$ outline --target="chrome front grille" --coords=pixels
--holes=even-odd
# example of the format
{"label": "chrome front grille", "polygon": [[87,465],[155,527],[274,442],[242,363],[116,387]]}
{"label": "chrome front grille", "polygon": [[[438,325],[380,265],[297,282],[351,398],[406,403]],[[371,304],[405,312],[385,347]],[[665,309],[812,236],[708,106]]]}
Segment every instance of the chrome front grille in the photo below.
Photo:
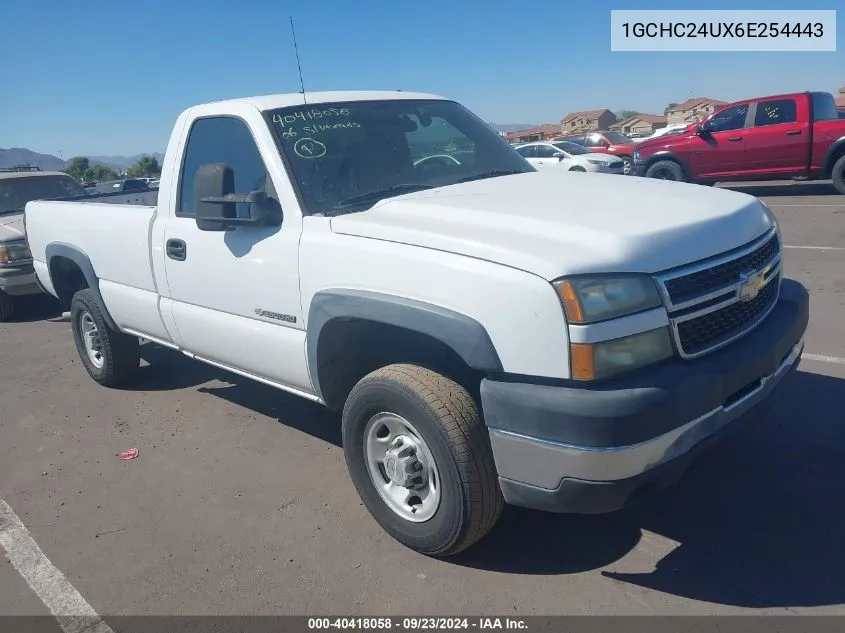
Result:
{"label": "chrome front grille", "polygon": [[750,331],[767,316],[776,303],[779,294],[781,274],[781,247],[776,230],[772,230],[745,247],[719,257],[658,275],[657,280],[668,311],[675,345],[679,355],[684,358],[694,358],[720,348]]}

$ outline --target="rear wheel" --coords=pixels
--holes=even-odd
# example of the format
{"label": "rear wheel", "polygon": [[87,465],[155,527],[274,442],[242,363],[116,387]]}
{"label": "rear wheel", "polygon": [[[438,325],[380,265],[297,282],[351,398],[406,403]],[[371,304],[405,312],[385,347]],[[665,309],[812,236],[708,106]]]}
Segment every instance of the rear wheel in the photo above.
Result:
{"label": "rear wheel", "polygon": [[574,172],[586,172],[586,169],[582,167],[578,166],[574,166],[576,167],[572,167],[569,171]]}
{"label": "rear wheel", "polygon": [[845,155],[842,155],[836,162],[833,167],[831,176],[833,184],[839,193],[845,195]]}
{"label": "rear wheel", "polygon": [[0,322],[5,322],[9,321],[14,317],[15,307],[12,297],[0,290]]}
{"label": "rear wheel", "polygon": [[410,548],[427,555],[445,557],[467,548],[488,533],[498,520],[504,503],[499,486],[488,436],[477,406],[467,391],[451,379],[417,365],[397,364],[378,369],[366,376],[353,388],[344,407],[342,429],[346,463],[359,496],[376,521],[394,538]]}
{"label": "rear wheel", "polygon": [[676,181],[682,181],[685,179],[683,170],[679,164],[671,160],[657,161],[646,169],[645,176],[651,178]]}
{"label": "rear wheel", "polygon": [[119,385],[131,377],[140,365],[140,352],[138,338],[110,328],[105,318],[103,309],[97,296],[89,289],[76,292],[71,303],[71,325],[77,349],[85,369],[94,380],[100,384],[109,387]]}

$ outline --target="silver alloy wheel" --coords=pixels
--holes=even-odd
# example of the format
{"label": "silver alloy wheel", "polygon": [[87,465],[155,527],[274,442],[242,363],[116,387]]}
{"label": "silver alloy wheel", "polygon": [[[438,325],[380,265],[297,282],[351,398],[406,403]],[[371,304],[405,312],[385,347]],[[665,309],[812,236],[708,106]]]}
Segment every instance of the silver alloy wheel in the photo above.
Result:
{"label": "silver alloy wheel", "polygon": [[92,316],[88,311],[82,313],[79,322],[79,328],[81,337],[88,357],[92,364],[98,369],[102,369],[104,363],[104,359],[102,351],[102,345],[98,328]]}
{"label": "silver alloy wheel", "polygon": [[364,428],[364,449],[368,472],[376,489],[389,508],[402,518],[414,522],[428,521],[438,509],[441,495],[441,482],[434,458],[426,442],[410,422],[396,414],[384,412],[371,417]]}
{"label": "silver alloy wheel", "polygon": [[632,164],[631,160],[626,158],[623,158],[623,174],[625,175],[629,174],[631,170]]}

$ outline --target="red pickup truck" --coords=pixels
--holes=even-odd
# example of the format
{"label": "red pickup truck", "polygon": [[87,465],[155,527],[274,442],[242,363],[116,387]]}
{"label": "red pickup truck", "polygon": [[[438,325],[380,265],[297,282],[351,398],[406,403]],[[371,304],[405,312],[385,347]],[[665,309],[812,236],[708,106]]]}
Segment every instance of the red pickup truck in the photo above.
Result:
{"label": "red pickup truck", "polygon": [[823,92],[805,92],[752,99],[730,104],[718,110],[698,124],[692,124],[682,133],[642,142],[633,153],[632,175],[707,184],[723,181],[796,179],[813,180],[830,178],[838,191],[845,196],[845,120],[840,118],[833,95]]}

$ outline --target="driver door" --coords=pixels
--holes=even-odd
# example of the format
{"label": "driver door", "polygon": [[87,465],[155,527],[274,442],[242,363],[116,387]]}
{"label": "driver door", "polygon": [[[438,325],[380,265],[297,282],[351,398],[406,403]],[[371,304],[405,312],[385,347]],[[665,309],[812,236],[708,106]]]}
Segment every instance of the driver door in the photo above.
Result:
{"label": "driver door", "polygon": [[[305,338],[300,300],[298,266],[298,244],[302,227],[301,216],[282,200],[282,226],[243,226],[227,231],[199,230],[194,210],[194,179],[199,166],[210,163],[225,163],[233,169],[237,194],[261,189],[278,200],[278,191],[256,142],[257,137],[268,155],[273,144],[270,132],[258,117],[250,126],[242,116],[213,116],[195,119],[187,135],[176,197],[170,201],[172,211],[164,230],[164,268],[168,290],[162,289],[162,313],[170,313],[183,349],[206,360],[297,390],[313,392],[305,362]],[[238,204],[238,217],[249,214],[247,204]]]}
{"label": "driver door", "polygon": [[746,159],[746,146],[748,130],[752,124],[752,108],[746,103],[726,108],[718,112],[707,121],[710,133],[693,135],[690,140],[691,144],[689,160],[692,173],[695,177],[700,178],[736,176],[747,170]]}

